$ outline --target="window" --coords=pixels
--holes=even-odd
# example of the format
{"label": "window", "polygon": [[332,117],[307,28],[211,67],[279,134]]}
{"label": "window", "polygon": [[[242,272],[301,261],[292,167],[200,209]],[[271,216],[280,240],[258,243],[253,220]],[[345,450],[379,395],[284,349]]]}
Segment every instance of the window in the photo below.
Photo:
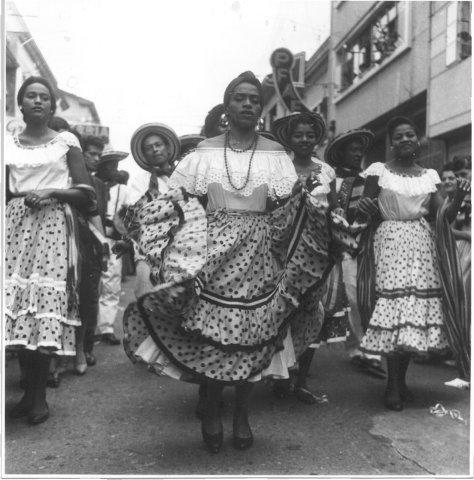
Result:
{"label": "window", "polygon": [[369,71],[392,55],[395,50],[406,42],[405,27],[405,2],[385,2],[383,7],[361,32],[344,45],[338,53],[338,60],[340,71],[340,92],[359,81]]}
{"label": "window", "polygon": [[471,2],[467,1],[461,2],[452,2],[448,5],[446,15],[447,20],[446,27],[446,65],[449,65],[458,60],[462,60],[471,56],[471,31],[470,27],[471,7]]}
{"label": "window", "polygon": [[319,113],[327,123],[328,109],[328,98],[326,95],[322,100],[313,110],[313,112]]}

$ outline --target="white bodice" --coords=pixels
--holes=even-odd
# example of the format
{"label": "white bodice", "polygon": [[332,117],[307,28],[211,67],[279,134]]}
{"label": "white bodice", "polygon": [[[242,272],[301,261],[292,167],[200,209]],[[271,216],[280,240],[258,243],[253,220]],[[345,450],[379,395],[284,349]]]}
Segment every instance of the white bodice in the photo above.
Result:
{"label": "white bodice", "polygon": [[[228,174],[234,186],[241,187],[245,182],[248,174],[251,152],[237,153],[227,148],[228,173],[225,165],[223,148],[198,148],[181,160],[172,175],[168,187],[173,188],[183,187],[188,193],[201,196],[207,194],[209,186],[213,184],[219,185],[224,193],[232,198],[233,208],[238,208],[239,199],[247,206],[249,198],[257,191],[262,193],[262,186],[265,195],[273,199],[289,197],[297,179],[297,175],[291,160],[284,151],[255,151],[250,170],[249,179],[245,187],[241,190],[234,188],[229,181]],[[224,197],[219,194],[215,198],[225,203],[219,207],[226,208],[227,204]],[[220,188],[216,189],[220,192]]]}
{"label": "white bodice", "polygon": [[43,189],[65,189],[70,187],[72,183],[67,162],[67,153],[70,147],[81,148],[78,140],[71,132],[61,132],[48,143],[37,146],[22,146],[17,137],[5,136],[5,164],[9,166],[9,190],[14,194]]}
{"label": "white bodice", "polygon": [[361,175],[363,177],[374,176],[378,176],[378,185],[382,188],[378,197],[378,204],[383,220],[412,220],[421,218],[429,213],[429,206],[431,194],[437,191],[437,185],[441,183],[438,173],[432,169],[424,169],[420,176],[414,176],[400,175],[389,170],[386,165],[380,162],[376,162],[368,167]]}

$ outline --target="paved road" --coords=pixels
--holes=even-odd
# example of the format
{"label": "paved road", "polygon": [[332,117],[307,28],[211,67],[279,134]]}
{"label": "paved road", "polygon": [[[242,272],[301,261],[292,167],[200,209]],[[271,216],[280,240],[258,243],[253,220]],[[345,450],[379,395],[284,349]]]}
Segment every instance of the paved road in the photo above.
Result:
{"label": "paved road", "polygon": [[[342,350],[319,349],[313,364],[309,386],[328,395],[329,403],[313,406],[302,405],[295,399],[275,400],[268,384],[259,384],[254,390],[251,422],[255,437],[255,446],[247,452],[235,451],[231,445],[231,388],[225,394],[224,426],[226,437],[224,450],[218,455],[207,454],[200,437],[200,425],[193,412],[197,395],[197,387],[152,375],[139,365],[132,365],[120,347],[97,345],[98,365],[89,369],[85,376],[66,375],[59,389],[48,390],[51,418],[44,424],[32,427],[19,420],[6,419],[5,472],[11,474],[166,475],[204,474],[221,475],[329,475],[421,475],[438,474],[467,475],[469,471],[469,427],[449,417],[436,418],[428,413],[429,407],[439,402],[446,407],[459,410],[469,421],[469,393],[445,387],[443,382],[454,377],[455,371],[449,367],[418,365],[412,366],[408,376],[418,400],[413,406],[399,413],[386,411],[381,404],[384,382],[353,371]],[[13,360],[6,363],[6,409],[11,408],[20,395],[17,363]],[[128,282],[124,300],[129,296]]]}

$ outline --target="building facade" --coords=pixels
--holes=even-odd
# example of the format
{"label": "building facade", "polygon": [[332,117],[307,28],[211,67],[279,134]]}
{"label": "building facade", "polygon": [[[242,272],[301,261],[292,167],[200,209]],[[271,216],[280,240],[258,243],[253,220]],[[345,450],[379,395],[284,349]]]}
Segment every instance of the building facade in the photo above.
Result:
{"label": "building facade", "polygon": [[16,95],[23,81],[30,76],[40,76],[48,80],[55,90],[57,98],[57,108],[56,115],[62,117],[81,134],[94,134],[108,139],[109,133],[108,128],[101,125],[99,116],[93,102],[59,88],[57,81],[19,12],[13,2],[9,1],[6,4],[6,90],[5,105],[6,117],[5,126],[7,133],[14,133],[22,130],[24,126],[21,113],[16,102]]}
{"label": "building facade", "polygon": [[[424,2],[394,1],[382,2],[332,1],[331,32],[329,37],[306,63],[304,97],[307,107],[323,114],[326,119],[329,137],[353,128],[368,128],[375,133],[375,141],[367,162],[388,160],[390,153],[385,127],[389,118],[396,115],[405,115],[413,120],[422,138],[423,151],[420,161],[427,166],[438,168],[455,155],[471,155],[471,111],[470,107],[471,85],[471,61],[470,2]],[[267,118],[267,123],[271,123],[274,118]]]}

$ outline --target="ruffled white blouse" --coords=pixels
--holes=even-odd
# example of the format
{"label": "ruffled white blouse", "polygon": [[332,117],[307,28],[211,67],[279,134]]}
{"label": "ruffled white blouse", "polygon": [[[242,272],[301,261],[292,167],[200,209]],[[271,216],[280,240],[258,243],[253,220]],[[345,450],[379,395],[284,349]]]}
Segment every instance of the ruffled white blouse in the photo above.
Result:
{"label": "ruffled white blouse", "polygon": [[[207,195],[208,199],[207,208],[208,212],[220,209],[241,210],[256,212],[265,212],[267,196],[273,199],[289,197],[297,178],[296,172],[291,160],[284,151],[256,151],[249,169],[251,151],[240,153],[227,149],[227,169],[224,160],[224,149],[203,147],[196,149],[181,160],[171,177],[168,184],[169,189],[182,187],[190,194],[201,196]],[[245,184],[245,188],[237,189]]]}
{"label": "ruffled white blouse", "polygon": [[424,169],[420,175],[414,176],[402,175],[389,170],[385,164],[380,162],[376,162],[369,166],[361,175],[364,179],[370,176],[378,176],[378,185],[382,188],[378,197],[378,203],[381,215],[384,220],[412,220],[419,219],[425,216],[429,213],[429,206],[431,194],[437,191],[437,185],[441,183],[438,173],[432,169]]}
{"label": "ruffled white blouse", "polygon": [[67,162],[67,153],[70,147],[81,148],[78,139],[71,132],[61,132],[48,143],[37,146],[25,146],[20,143],[17,136],[5,136],[5,164],[9,166],[9,188],[12,194],[17,194],[42,189],[63,189],[70,188],[72,183]]}

